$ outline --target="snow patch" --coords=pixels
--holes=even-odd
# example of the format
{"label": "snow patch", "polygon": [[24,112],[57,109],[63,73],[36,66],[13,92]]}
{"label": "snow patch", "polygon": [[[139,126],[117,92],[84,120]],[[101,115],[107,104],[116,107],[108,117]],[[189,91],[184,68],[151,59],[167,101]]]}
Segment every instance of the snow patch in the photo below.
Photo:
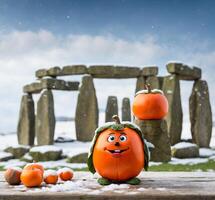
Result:
{"label": "snow patch", "polygon": [[190,158],[184,159],[172,158],[170,162],[168,163],[171,164],[176,165],[180,164],[185,165],[192,165],[201,163],[205,163],[209,161],[208,160],[207,158]]}
{"label": "snow patch", "polygon": [[0,152],[0,159],[4,159],[2,158],[13,156],[11,153],[5,152]]}
{"label": "snow patch", "polygon": [[40,146],[34,147],[30,149],[30,152],[35,152],[46,153],[51,151],[52,152],[58,152],[62,150],[62,149],[56,146],[52,145],[43,145],[45,146]]}
{"label": "snow patch", "polygon": [[182,142],[178,143],[171,147],[175,149],[180,149],[192,147],[197,147],[197,145],[192,143],[186,142]]}
{"label": "snow patch", "polygon": [[199,151],[200,157],[205,158],[207,158],[215,155],[215,150],[207,148],[200,148]]}

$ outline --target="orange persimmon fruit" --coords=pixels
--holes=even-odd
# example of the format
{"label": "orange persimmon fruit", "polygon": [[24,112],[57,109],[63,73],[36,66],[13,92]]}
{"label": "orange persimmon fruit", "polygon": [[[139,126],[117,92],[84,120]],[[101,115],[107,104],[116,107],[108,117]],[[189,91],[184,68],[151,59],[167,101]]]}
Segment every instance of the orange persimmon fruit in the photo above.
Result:
{"label": "orange persimmon fruit", "polygon": [[21,182],[27,187],[39,187],[41,184],[43,180],[43,176],[40,169],[36,168],[32,168],[28,169],[23,169],[22,173],[21,174]]}
{"label": "orange persimmon fruit", "polygon": [[54,170],[48,170],[44,171],[44,177],[43,175],[44,179],[44,182],[48,184],[56,184],[58,180],[58,175],[56,171]]}
{"label": "orange persimmon fruit", "polygon": [[142,120],[161,119],[165,117],[167,115],[168,111],[168,103],[167,98],[166,98],[161,90],[155,89],[151,90],[150,87],[149,83],[148,85],[146,85],[147,90],[142,90],[136,93],[133,104],[132,109],[133,113],[138,119]]}
{"label": "orange persimmon fruit", "polygon": [[58,174],[61,179],[61,180],[66,181],[71,180],[73,177],[73,170],[69,168],[66,167],[58,170]]}
{"label": "orange persimmon fruit", "polygon": [[40,169],[42,176],[44,172],[44,168],[41,164],[37,163],[28,163],[23,169],[23,170],[34,169],[39,169],[39,171]]}
{"label": "orange persimmon fruit", "polygon": [[22,169],[18,167],[10,167],[12,168],[8,168],[4,173],[4,177],[7,182],[9,183],[7,184],[13,185],[17,185],[21,183],[20,177],[22,172]]}

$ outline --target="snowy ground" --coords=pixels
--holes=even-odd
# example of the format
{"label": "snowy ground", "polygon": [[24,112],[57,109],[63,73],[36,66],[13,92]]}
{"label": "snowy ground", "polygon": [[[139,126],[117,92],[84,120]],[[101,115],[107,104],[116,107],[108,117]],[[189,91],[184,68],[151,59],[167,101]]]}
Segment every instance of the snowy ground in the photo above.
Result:
{"label": "snowy ground", "polygon": [[[67,155],[75,155],[79,153],[88,152],[90,146],[90,142],[83,142],[73,141],[75,142],[61,143],[55,143],[55,146],[59,147],[63,149],[63,153]],[[191,164],[203,163],[208,162],[209,159],[214,160],[215,160],[215,150],[211,150],[202,148],[201,150],[200,148],[200,154],[202,158],[186,159],[179,159],[173,158],[170,162],[170,164],[182,164],[186,165],[188,164],[193,165]],[[67,121],[69,122],[59,122],[56,124],[56,128],[55,139],[59,136],[66,136],[73,139],[76,139],[75,134],[75,129],[74,122]],[[43,164],[45,168],[57,167],[66,166],[64,167],[78,168],[82,168],[86,167],[86,164],[77,164],[67,163],[65,159],[63,160],[57,161],[43,162]],[[15,133],[10,133],[12,134],[1,134],[0,137],[0,150],[2,150],[6,147],[8,146],[17,144],[17,138]],[[7,162],[2,162],[1,161],[0,166],[4,166],[6,168],[12,166],[18,166],[16,165],[22,166],[26,163],[22,162],[21,162],[15,159],[14,159]],[[187,139],[191,138],[189,124],[184,124],[183,127],[182,139]],[[215,148],[215,135],[214,131],[213,131],[211,143],[211,147]],[[150,166],[154,165],[158,165],[162,163],[159,163],[152,162],[151,161]],[[209,157],[207,158],[204,157]]]}

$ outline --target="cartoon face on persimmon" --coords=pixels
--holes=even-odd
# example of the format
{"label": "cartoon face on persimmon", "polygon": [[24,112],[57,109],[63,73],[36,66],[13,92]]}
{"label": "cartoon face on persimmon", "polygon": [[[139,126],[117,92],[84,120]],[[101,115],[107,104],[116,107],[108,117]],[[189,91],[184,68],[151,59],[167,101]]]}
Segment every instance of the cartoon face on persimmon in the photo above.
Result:
{"label": "cartoon face on persimmon", "polygon": [[103,178],[114,181],[126,181],[135,177],[140,173],[143,168],[147,169],[148,163],[148,154],[147,147],[143,138],[141,131],[133,124],[128,122],[122,124],[118,119],[118,123],[109,124],[104,126],[97,129],[93,144],[91,151],[89,155],[88,164],[89,168],[92,173],[98,172]]}

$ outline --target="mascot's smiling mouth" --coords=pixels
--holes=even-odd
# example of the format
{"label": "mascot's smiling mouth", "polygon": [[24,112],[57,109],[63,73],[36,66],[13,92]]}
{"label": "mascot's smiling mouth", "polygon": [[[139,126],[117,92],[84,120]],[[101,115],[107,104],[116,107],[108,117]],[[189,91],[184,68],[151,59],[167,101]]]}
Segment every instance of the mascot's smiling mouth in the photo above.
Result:
{"label": "mascot's smiling mouth", "polygon": [[128,150],[129,148],[121,150],[120,149],[110,150],[106,148],[104,149],[113,154],[120,154]]}

